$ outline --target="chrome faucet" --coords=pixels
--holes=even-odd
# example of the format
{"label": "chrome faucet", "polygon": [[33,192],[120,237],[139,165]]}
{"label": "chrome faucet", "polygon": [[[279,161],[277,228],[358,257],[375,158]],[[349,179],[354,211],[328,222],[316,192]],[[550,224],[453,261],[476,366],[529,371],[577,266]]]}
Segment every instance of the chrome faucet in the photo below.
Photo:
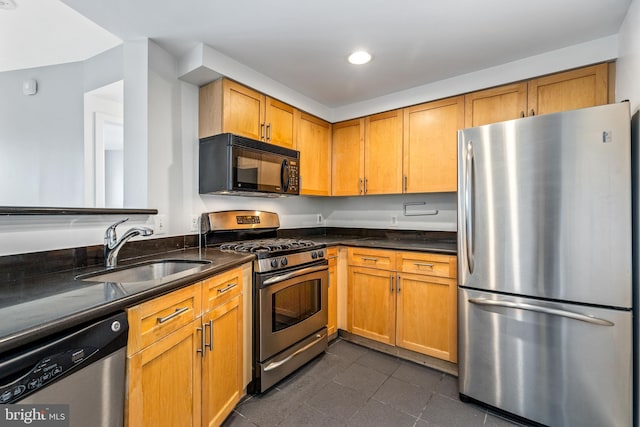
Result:
{"label": "chrome faucet", "polygon": [[116,233],[116,226],[125,222],[130,218],[126,218],[113,224],[108,227],[105,233],[104,242],[104,250],[105,266],[108,268],[112,268],[117,266],[117,258],[120,250],[128,240],[137,235],[148,236],[153,234],[153,229],[146,227],[134,227],[130,229],[118,240]]}

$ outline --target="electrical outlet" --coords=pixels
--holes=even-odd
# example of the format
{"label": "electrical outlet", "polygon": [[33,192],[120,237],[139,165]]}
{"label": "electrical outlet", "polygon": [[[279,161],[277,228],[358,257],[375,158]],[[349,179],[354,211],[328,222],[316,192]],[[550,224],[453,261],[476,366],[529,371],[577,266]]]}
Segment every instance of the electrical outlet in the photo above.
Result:
{"label": "electrical outlet", "polygon": [[393,226],[397,226],[398,224],[398,217],[394,215],[392,216],[391,217],[391,225]]}
{"label": "electrical outlet", "polygon": [[155,218],[155,234],[157,235],[166,234],[166,215],[156,215]]}
{"label": "electrical outlet", "polygon": [[323,223],[323,219],[321,214],[317,214],[317,218],[316,222],[319,226],[320,225]]}
{"label": "electrical outlet", "polygon": [[195,232],[199,232],[200,218],[200,216],[195,214],[191,215],[190,231]]}

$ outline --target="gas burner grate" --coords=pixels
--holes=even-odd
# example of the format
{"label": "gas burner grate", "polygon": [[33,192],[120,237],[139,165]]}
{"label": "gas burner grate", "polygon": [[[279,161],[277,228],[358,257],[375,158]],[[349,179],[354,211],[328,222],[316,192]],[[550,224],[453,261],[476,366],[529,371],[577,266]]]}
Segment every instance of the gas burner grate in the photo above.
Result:
{"label": "gas burner grate", "polygon": [[317,243],[308,240],[286,239],[263,239],[259,240],[255,240],[231,242],[222,244],[219,248],[222,250],[245,253],[276,253],[280,251],[310,248],[317,246]]}

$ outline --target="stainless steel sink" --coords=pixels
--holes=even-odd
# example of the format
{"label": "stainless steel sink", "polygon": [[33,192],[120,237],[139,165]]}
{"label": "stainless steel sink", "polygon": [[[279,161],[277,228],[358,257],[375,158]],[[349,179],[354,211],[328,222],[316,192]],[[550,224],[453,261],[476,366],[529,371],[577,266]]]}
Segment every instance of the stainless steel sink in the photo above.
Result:
{"label": "stainless steel sink", "polygon": [[153,281],[161,280],[169,276],[180,273],[187,272],[194,273],[207,267],[212,262],[204,260],[159,260],[132,265],[110,270],[104,270],[77,276],[75,279],[84,281],[99,282],[129,283]]}

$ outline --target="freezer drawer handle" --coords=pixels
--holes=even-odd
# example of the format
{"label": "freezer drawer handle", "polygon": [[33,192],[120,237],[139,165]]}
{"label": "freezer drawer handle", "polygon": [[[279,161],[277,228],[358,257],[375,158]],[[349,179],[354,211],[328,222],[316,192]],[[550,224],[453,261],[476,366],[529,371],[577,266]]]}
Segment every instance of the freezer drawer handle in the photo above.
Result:
{"label": "freezer drawer handle", "polygon": [[505,301],[490,300],[483,298],[470,298],[467,300],[471,303],[481,305],[505,307],[531,311],[560,316],[603,326],[615,326],[613,322],[595,317],[569,311],[550,308],[535,305]]}

